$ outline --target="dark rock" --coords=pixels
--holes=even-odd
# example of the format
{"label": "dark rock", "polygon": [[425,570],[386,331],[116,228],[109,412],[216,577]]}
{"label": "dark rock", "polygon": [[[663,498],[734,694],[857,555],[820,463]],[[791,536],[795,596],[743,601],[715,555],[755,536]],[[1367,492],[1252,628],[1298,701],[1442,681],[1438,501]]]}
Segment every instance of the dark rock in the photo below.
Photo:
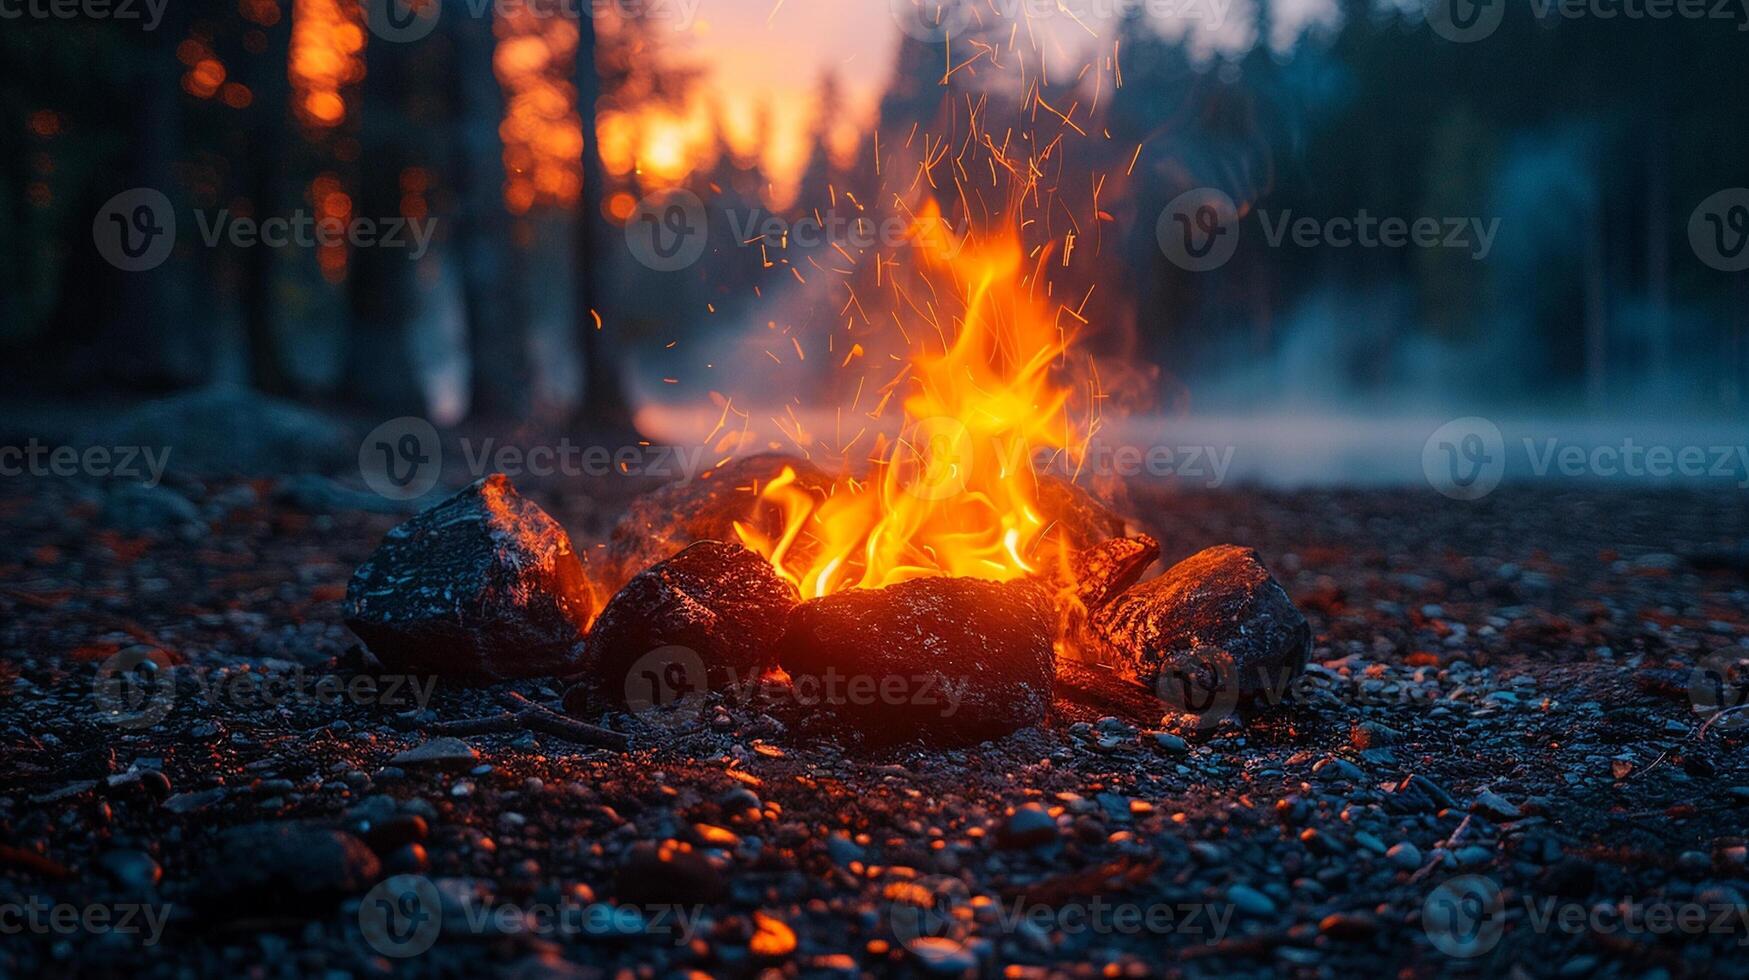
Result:
{"label": "dark rock", "polygon": [[158,884],[162,877],[162,868],[151,856],[140,850],[123,849],[105,852],[99,859],[98,864],[106,874],[125,891],[136,894],[148,892]]}
{"label": "dark rock", "polygon": [[342,898],[365,890],[380,874],[379,860],[360,839],[341,831],[295,823],[258,823],[231,828],[221,835],[201,882],[198,901],[216,913],[234,918],[322,912]]}
{"label": "dark rock", "polygon": [[111,488],[104,496],[102,508],[102,522],[109,527],[127,534],[159,534],[197,528],[202,524],[199,509],[184,496],[165,486],[124,483]]}
{"label": "dark rock", "polygon": [[391,671],[481,681],[569,673],[577,670],[585,626],[595,602],[582,565],[565,531],[537,505],[519,495],[506,477],[495,473],[393,529],[349,581],[344,611],[346,624]]}
{"label": "dark rock", "polygon": [[1378,921],[1373,917],[1365,913],[1331,913],[1319,921],[1319,930],[1322,934],[1341,941],[1366,941],[1378,932]]}
{"label": "dark rock", "polygon": [[820,709],[818,719],[871,742],[917,739],[940,744],[967,744],[998,737],[1043,720],[1050,703],[1053,674],[1053,615],[1048,588],[1027,580],[999,583],[975,579],[936,577],[910,580],[877,590],[856,589],[806,601],[795,607],[778,648],[778,662],[791,676],[799,703]]}
{"label": "dark rock", "polygon": [[[608,602],[595,624],[586,646],[590,684],[613,702],[637,707],[668,702],[705,686],[718,689],[756,682],[770,658],[796,600],[793,587],[779,578],[768,561],[739,545],[703,540],[638,574]],[[674,650],[672,658],[659,651]]]}
{"label": "dark rock", "polygon": [[262,475],[299,472],[339,472],[356,463],[357,441],[344,425],[295,403],[274,399],[241,387],[215,386],[142,405],[96,435],[93,444],[171,448],[170,467],[181,473]]}
{"label": "dark rock", "polygon": [[1127,675],[1158,690],[1173,677],[1209,672],[1211,662],[1223,695],[1227,684],[1235,684],[1239,702],[1280,695],[1305,664],[1311,646],[1311,626],[1251,549],[1227,545],[1206,549],[1174,565],[1160,577],[1123,592],[1091,617],[1091,630],[1101,649]]}
{"label": "dark rock", "polygon": [[788,468],[795,470],[798,488],[823,498],[832,481],[807,460],[778,453],[767,453],[737,458],[684,482],[670,484],[636,499],[612,533],[602,578],[607,587],[616,589],[643,570],[699,541],[740,542],[733,525],[738,521],[753,525],[772,538],[782,533],[781,519],[775,507],[759,507],[755,494]]}
{"label": "dark rock", "polygon": [[645,841],[633,846],[617,876],[615,893],[620,902],[643,906],[658,905],[691,905],[718,901],[726,892],[726,884],[720,872],[710,860],[684,842],[668,840],[660,843]]}

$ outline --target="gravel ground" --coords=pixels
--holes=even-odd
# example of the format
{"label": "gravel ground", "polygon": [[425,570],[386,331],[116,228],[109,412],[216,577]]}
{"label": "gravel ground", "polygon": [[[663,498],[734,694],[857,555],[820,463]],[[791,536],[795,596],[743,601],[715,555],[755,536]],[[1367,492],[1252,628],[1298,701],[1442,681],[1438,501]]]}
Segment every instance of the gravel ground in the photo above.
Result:
{"label": "gravel ground", "polygon": [[[710,704],[696,719],[598,714],[589,720],[632,736],[629,751],[580,744],[554,726],[454,724],[560,702],[560,684],[528,681],[481,689],[376,685],[338,614],[348,576],[398,517],[347,508],[358,498],[305,483],[239,482],[108,493],[66,482],[0,482],[0,832],[0,974],[691,976],[888,974],[1042,976],[1487,974],[1668,976],[1749,974],[1747,713],[1702,729],[1692,693],[1696,665],[1749,641],[1749,499],[1739,493],[1506,487],[1478,504],[1454,504],[1428,490],[1191,493],[1132,487],[1135,509],[1171,561],[1218,542],[1254,545],[1313,624],[1313,663],[1290,703],[1204,730],[1059,700],[1050,725],[963,750],[849,749],[801,737],[757,703]],[[581,541],[604,535],[618,507],[609,494],[536,495]],[[119,657],[157,665],[147,702],[121,702],[101,667]]]}

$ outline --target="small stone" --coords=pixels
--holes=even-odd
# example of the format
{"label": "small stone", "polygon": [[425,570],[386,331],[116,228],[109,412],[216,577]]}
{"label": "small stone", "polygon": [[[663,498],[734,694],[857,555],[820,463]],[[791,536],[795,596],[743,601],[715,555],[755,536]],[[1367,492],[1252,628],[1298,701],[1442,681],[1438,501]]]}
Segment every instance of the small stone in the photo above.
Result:
{"label": "small stone", "polygon": [[1507,821],[1519,819],[1522,815],[1520,809],[1492,791],[1484,790],[1477,795],[1470,809],[1475,813],[1496,821]]}
{"label": "small stone", "polygon": [[1277,911],[1275,904],[1270,898],[1251,886],[1240,883],[1231,885],[1226,892],[1226,900],[1242,911],[1250,915],[1260,917],[1274,916]]}
{"label": "small stone", "polygon": [[959,976],[977,968],[977,961],[965,944],[948,938],[924,936],[909,940],[906,946],[924,969],[933,974],[949,976]]}
{"label": "small stone", "polygon": [[1058,842],[1059,836],[1058,824],[1045,807],[1036,803],[1027,803],[1016,809],[999,828],[997,838],[999,845],[1007,848],[1018,849],[1038,847]]}
{"label": "small stone", "polygon": [[1177,735],[1167,732],[1160,732],[1155,735],[1156,743],[1170,754],[1182,756],[1188,754],[1189,746],[1185,739]]}
{"label": "small stone", "polygon": [[478,752],[458,738],[442,736],[397,754],[390,762],[396,766],[430,766],[442,768],[463,769],[471,768],[478,760]]}
{"label": "small stone", "polygon": [[1363,913],[1334,913],[1324,917],[1319,923],[1319,933],[1341,941],[1363,941],[1372,937],[1378,930],[1377,920]]}
{"label": "small stone", "polygon": [[1422,854],[1414,844],[1407,842],[1400,842],[1390,847],[1385,856],[1389,862],[1400,870],[1409,871],[1418,870],[1422,864]]}
{"label": "small stone", "polygon": [[690,845],[675,839],[657,843],[646,841],[634,845],[618,872],[615,892],[621,902],[642,906],[661,905],[689,905],[701,902],[715,902],[724,894],[726,887],[721,874],[713,863]]}
{"label": "small stone", "polygon": [[866,862],[866,854],[863,848],[846,836],[839,834],[835,834],[828,837],[826,845],[827,851],[833,862],[842,867],[847,867],[854,862]]}
{"label": "small stone", "polygon": [[365,890],[380,874],[379,860],[361,840],[341,831],[294,823],[261,823],[234,827],[221,834],[201,881],[199,901],[217,914],[240,918],[273,913],[315,913],[329,908],[339,899]]}
{"label": "small stone", "polygon": [[133,893],[147,892],[156,887],[162,877],[162,869],[157,861],[143,851],[129,849],[106,851],[99,859],[99,865],[104,872],[123,889]]}

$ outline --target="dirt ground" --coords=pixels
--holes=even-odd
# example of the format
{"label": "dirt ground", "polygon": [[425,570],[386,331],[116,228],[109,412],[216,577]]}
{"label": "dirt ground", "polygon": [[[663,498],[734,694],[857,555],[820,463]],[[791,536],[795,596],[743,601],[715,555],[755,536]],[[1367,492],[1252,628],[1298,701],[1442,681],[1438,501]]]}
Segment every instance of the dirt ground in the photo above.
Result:
{"label": "dirt ground", "polygon": [[[628,751],[586,745],[543,729],[442,736],[447,723],[560,700],[560,684],[529,681],[482,689],[377,685],[339,615],[348,575],[398,519],[275,479],[163,487],[176,500],[37,478],[0,482],[0,932],[0,975],[744,976],[981,975],[997,976],[1352,975],[1682,976],[1748,974],[1749,711],[1702,728],[1707,664],[1749,642],[1749,499],[1738,493],[1507,486],[1477,504],[1452,503],[1429,490],[1177,492],[1133,486],[1134,510],[1171,561],[1218,542],[1254,545],[1315,628],[1312,664],[1290,703],[1203,732],[1060,703],[1050,725],[970,748],[857,750],[799,737],[756,705],[714,705],[690,722],[609,713],[590,720],[630,736]],[[581,541],[603,536],[620,504],[588,487],[533,494]],[[129,656],[157,663],[149,703],[119,702],[104,665]]]}

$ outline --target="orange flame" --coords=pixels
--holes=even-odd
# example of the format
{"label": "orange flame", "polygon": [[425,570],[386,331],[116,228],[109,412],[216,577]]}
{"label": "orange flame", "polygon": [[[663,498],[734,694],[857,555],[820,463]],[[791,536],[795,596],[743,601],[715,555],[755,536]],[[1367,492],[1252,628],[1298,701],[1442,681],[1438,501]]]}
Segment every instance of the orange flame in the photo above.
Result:
{"label": "orange flame", "polygon": [[[803,488],[792,469],[759,490],[757,508],[775,508],[779,521],[763,512],[736,527],[744,544],[766,557],[806,597],[820,596],[850,588],[876,588],[919,577],[946,575],[1004,580],[1059,568],[1066,557],[1039,497],[1040,454],[1078,461],[1095,426],[1091,410],[1077,417],[1078,389],[1093,390],[1091,371],[1076,372],[1068,351],[1075,331],[1063,328],[1029,285],[1031,267],[1017,228],[983,240],[949,231],[936,202],[929,200],[910,225],[920,287],[911,292],[895,284],[899,304],[935,329],[910,332],[897,375],[880,387],[876,417],[896,394],[904,415],[898,433],[876,439],[866,477],[841,476],[823,498]],[[1034,250],[1041,269],[1051,248]],[[782,527],[774,537],[761,527]]]}

